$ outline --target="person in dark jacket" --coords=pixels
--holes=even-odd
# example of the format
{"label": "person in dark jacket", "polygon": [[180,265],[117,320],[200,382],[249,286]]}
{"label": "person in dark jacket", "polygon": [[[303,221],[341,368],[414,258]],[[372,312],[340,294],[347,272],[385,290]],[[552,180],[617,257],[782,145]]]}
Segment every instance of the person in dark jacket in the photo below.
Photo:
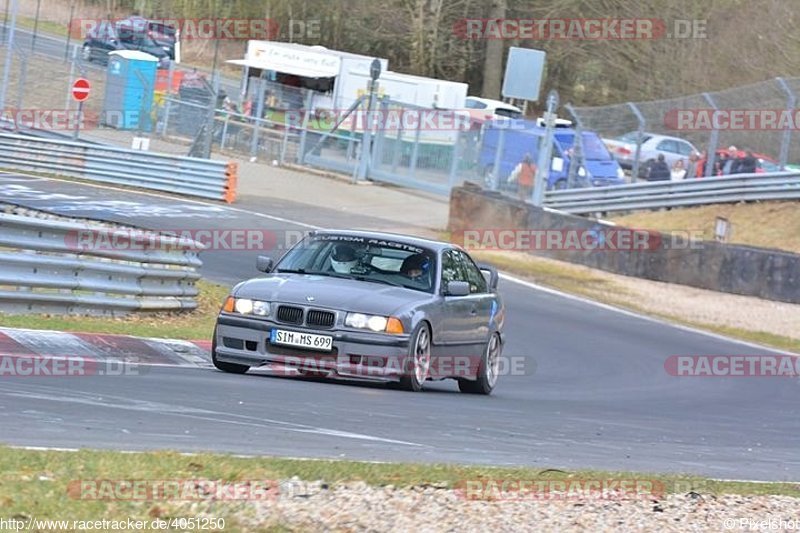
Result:
{"label": "person in dark jacket", "polygon": [[648,181],[669,181],[671,178],[671,170],[669,166],[666,162],[663,154],[659,154],[657,159],[650,167],[648,175]]}
{"label": "person in dark jacket", "polygon": [[748,150],[745,156],[739,162],[738,173],[751,174],[755,173],[757,169],[758,161],[755,157],[752,152]]}

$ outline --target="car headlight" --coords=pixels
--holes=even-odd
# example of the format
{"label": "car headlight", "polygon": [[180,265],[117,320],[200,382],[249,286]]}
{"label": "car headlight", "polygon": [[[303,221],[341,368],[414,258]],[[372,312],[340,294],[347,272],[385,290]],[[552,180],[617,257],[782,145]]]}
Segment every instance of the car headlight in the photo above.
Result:
{"label": "car headlight", "polygon": [[345,318],[345,326],[360,329],[367,329],[376,332],[385,332],[389,333],[400,334],[404,332],[402,323],[398,318],[375,315],[371,315],[360,313],[348,313]]}
{"label": "car headlight", "polygon": [[623,169],[620,167],[618,167],[617,170],[617,176],[618,178],[623,179],[625,178],[625,174]]}
{"label": "car headlight", "polygon": [[229,312],[233,312],[245,315],[268,316],[270,312],[270,304],[267,302],[257,300],[253,300],[245,298],[240,298],[228,297],[223,308],[224,311]]}
{"label": "car headlight", "polygon": [[584,177],[586,176],[586,172],[584,168],[583,167],[579,167],[577,174],[582,177]]}

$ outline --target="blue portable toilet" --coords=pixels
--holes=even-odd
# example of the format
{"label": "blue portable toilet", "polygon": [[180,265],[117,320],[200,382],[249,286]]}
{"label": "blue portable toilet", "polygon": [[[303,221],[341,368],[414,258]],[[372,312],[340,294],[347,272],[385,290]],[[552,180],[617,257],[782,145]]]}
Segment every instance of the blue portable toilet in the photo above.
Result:
{"label": "blue portable toilet", "polygon": [[152,109],[158,60],[155,56],[136,50],[122,50],[109,53],[109,59],[107,69],[105,95],[103,113],[103,124],[119,129],[151,131],[151,124],[150,114]]}

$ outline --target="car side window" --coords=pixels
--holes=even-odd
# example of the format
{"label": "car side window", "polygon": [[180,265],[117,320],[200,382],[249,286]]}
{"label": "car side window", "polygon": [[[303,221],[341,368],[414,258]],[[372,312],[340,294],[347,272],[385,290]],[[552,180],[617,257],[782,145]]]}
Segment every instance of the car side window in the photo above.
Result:
{"label": "car side window", "polygon": [[674,153],[678,153],[678,150],[675,142],[671,140],[663,140],[658,144],[657,149],[663,151]]}
{"label": "car side window", "polygon": [[693,152],[693,149],[691,145],[687,143],[681,142],[682,143],[678,143],[678,148],[681,155],[688,156]]}
{"label": "car side window", "polygon": [[442,256],[442,286],[451,281],[468,281],[460,265],[455,256],[455,250],[446,250]]}
{"label": "car side window", "polygon": [[459,269],[462,273],[465,281],[470,282],[470,293],[483,293],[487,292],[487,286],[486,281],[483,275],[471,259],[465,253],[455,250],[451,252],[453,253],[455,261],[459,265]]}

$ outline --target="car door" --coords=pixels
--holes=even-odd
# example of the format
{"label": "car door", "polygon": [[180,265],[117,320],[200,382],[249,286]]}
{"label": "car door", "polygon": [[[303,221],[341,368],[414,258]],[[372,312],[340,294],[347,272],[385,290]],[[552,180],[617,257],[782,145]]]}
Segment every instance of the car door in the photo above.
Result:
{"label": "car door", "polygon": [[442,307],[441,319],[439,325],[439,331],[434,331],[434,343],[450,346],[466,343],[467,338],[467,332],[470,319],[471,303],[466,296],[451,296],[446,293],[447,285],[450,281],[462,281],[467,282],[466,273],[462,269],[454,254],[455,250],[449,249],[443,252],[441,258],[441,278],[440,285],[441,289]]}
{"label": "car door", "polygon": [[657,151],[663,154],[667,163],[670,167],[679,159],[681,159],[677,144],[674,140],[670,139],[665,139],[660,142],[657,146]]}
{"label": "car door", "polygon": [[477,345],[481,351],[489,335],[489,325],[492,318],[493,310],[494,295],[490,292],[485,278],[478,267],[466,253],[460,250],[454,250],[454,255],[470,286],[470,295],[463,297],[468,303],[469,319],[466,325],[465,341]]}
{"label": "car door", "polygon": [[441,286],[444,291],[449,281],[463,281],[470,284],[470,295],[460,296],[451,296],[443,294],[443,311],[442,330],[439,337],[443,343],[453,346],[460,346],[462,350],[470,350],[470,355],[475,345],[484,343],[488,335],[488,327],[491,311],[491,295],[488,290],[485,280],[479,270],[465,253],[456,249],[449,249],[442,253],[442,275]]}

